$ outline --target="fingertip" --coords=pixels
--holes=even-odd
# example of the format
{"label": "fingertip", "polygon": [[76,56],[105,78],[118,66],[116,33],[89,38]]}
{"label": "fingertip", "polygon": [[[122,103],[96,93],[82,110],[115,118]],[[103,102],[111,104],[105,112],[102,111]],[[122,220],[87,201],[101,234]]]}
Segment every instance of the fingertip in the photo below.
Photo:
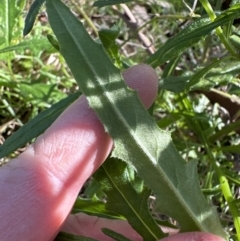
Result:
{"label": "fingertip", "polygon": [[146,64],[138,64],[126,70],[122,74],[128,86],[138,92],[138,95],[141,100],[146,108],[150,107],[154,101],[157,95],[158,89],[158,77],[155,70],[150,66]]}

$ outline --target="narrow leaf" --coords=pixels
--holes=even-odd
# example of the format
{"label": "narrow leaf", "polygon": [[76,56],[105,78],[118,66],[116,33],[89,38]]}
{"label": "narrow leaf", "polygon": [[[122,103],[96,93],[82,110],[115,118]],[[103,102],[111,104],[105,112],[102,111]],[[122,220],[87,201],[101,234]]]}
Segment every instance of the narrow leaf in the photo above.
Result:
{"label": "narrow leaf", "polygon": [[118,4],[130,2],[135,1],[133,0],[98,0],[94,2],[93,6],[99,7],[103,7],[105,6]]}
{"label": "narrow leaf", "polygon": [[48,40],[54,48],[58,51],[60,51],[59,43],[58,42],[56,38],[54,38],[56,37],[50,34],[47,35]]}
{"label": "narrow leaf", "polygon": [[171,91],[177,93],[181,92],[185,90],[185,87],[191,77],[192,76],[169,76],[169,77],[161,79],[159,85],[160,89],[163,89]]}
{"label": "narrow leaf", "polygon": [[193,90],[197,90],[201,89],[208,90],[212,87],[217,86],[215,85],[222,86],[230,83],[234,84],[239,82],[237,78],[239,73],[240,67],[239,61],[234,59],[229,56],[215,61],[214,61],[209,65],[203,68],[202,67],[198,67],[191,72],[185,72],[183,76],[170,76],[166,78],[162,78],[160,82],[160,88],[175,92],[176,93],[182,92],[190,87],[192,91]]}
{"label": "narrow leaf", "polygon": [[222,58],[218,60],[213,61],[213,62],[204,68],[197,72],[191,77],[189,82],[187,84],[185,88],[186,88],[188,92],[189,91],[191,87],[195,84],[196,84],[201,80],[199,79],[204,78],[205,75],[212,69],[216,66],[220,64],[220,63],[224,61],[229,60],[229,57],[226,58]]}
{"label": "narrow leaf", "polygon": [[229,153],[229,152],[232,153],[238,153],[239,155],[240,151],[240,146],[239,144],[237,145],[233,145],[221,147],[217,147],[216,149],[218,150],[222,150],[221,151]]}
{"label": "narrow leaf", "polygon": [[76,201],[72,210],[71,213],[74,214],[82,212],[87,214],[89,215],[101,217],[111,219],[124,219],[124,218],[113,211],[106,210],[105,205],[105,203],[99,200],[87,199],[78,198]]}
{"label": "narrow leaf", "polygon": [[133,165],[139,175],[158,197],[159,211],[168,215],[177,220],[180,225],[182,231],[193,231],[200,230],[213,233],[225,237],[215,210],[209,206],[201,192],[197,177],[196,166],[195,162],[186,163],[181,157],[174,147],[169,133],[164,131],[159,130],[154,121],[148,114],[138,98],[136,93],[128,89],[122,78],[120,72],[111,62],[109,58],[103,50],[102,46],[93,41],[81,23],[61,1],[55,0],[48,0],[46,5],[50,23],[53,30],[59,42],[61,51],[82,91],[87,97],[90,105],[95,111],[109,133],[114,140],[115,148],[112,155],[123,160]]}
{"label": "narrow leaf", "polygon": [[162,64],[167,61],[177,57],[184,51],[204,38],[212,32],[216,28],[229,22],[233,20],[239,16],[239,9],[235,9],[228,12],[228,10],[221,15],[212,23],[209,18],[205,17],[198,19],[190,24],[184,29],[173,37],[171,38],[163,45],[152,55],[147,59],[146,63],[150,64],[151,66],[156,67]]}
{"label": "narrow leaf", "polygon": [[103,233],[112,238],[118,241],[132,241],[121,234],[118,233],[114,231],[107,228],[102,228]]}
{"label": "narrow leaf", "polygon": [[121,215],[125,217],[133,228],[142,236],[144,240],[153,241],[166,236],[160,229],[154,220],[149,212],[148,207],[148,200],[151,190],[145,189],[139,194],[132,186],[129,178],[130,174],[126,163],[110,158],[104,164],[97,172],[94,176],[101,185],[103,191],[107,194],[108,198],[106,205],[106,210],[114,211]]}
{"label": "narrow leaf", "polygon": [[31,48],[35,48],[37,46],[39,48],[45,49],[49,47],[50,45],[48,41],[44,38],[39,38],[41,39],[34,39],[23,41],[20,43],[16,45],[13,45],[0,49],[0,54],[12,51],[17,51]]}
{"label": "narrow leaf", "polygon": [[44,132],[55,120],[62,112],[65,108],[75,100],[79,97],[79,93],[75,93],[60,101],[48,109],[40,113],[40,114],[23,126],[16,132],[9,137],[0,147],[0,158],[6,156],[14,151],[19,148],[23,146],[34,138],[35,138]]}
{"label": "narrow leaf", "polygon": [[99,241],[97,240],[92,238],[80,236],[75,235],[67,233],[61,232],[60,232],[56,238],[55,237],[54,241]]}
{"label": "narrow leaf", "polygon": [[225,126],[221,129],[217,131],[216,132],[215,134],[210,137],[209,136],[209,140],[213,143],[218,140],[219,140],[223,137],[228,135],[232,132],[234,132],[238,130],[239,130],[240,124],[240,120],[238,120]]}
{"label": "narrow leaf", "polygon": [[25,27],[24,25],[23,35],[26,36],[31,31],[34,24],[36,18],[42,5],[43,5],[46,0],[35,0],[32,4],[29,10],[25,20]]}

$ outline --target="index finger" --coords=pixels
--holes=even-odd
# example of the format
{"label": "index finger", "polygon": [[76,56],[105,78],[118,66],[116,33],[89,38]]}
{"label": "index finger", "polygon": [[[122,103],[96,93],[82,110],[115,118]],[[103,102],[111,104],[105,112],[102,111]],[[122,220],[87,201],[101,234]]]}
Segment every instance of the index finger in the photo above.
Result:
{"label": "index finger", "polygon": [[[81,187],[89,176],[99,167],[109,154],[112,148],[112,141],[95,114],[89,107],[86,98],[82,96],[66,110],[62,114],[45,133],[37,138],[36,142],[17,158],[8,163],[0,169],[0,211],[1,215],[0,222],[0,226],[1,240],[34,240],[38,241],[47,240],[52,240],[56,236],[69,213]],[[154,70],[150,67],[146,65],[139,65],[124,73],[125,80],[139,89],[139,95],[147,106],[152,103],[157,93],[158,78]]]}

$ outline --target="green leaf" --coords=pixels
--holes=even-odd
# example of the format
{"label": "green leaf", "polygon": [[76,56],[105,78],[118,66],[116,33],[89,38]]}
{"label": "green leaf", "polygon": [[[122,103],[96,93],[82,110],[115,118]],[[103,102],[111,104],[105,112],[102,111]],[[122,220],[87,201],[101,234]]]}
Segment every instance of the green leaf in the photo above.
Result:
{"label": "green leaf", "polygon": [[166,65],[162,74],[162,78],[165,78],[171,76],[172,72],[173,74],[174,72],[177,67],[177,65],[180,59],[180,56],[178,56],[178,57],[169,61]]}
{"label": "green leaf", "polygon": [[106,210],[105,205],[105,203],[99,200],[89,199],[78,198],[75,203],[73,208],[71,212],[72,213],[74,214],[82,212],[87,214],[90,215],[106,218],[111,219],[122,219],[124,218],[116,213],[117,212]]}
{"label": "green leaf", "polygon": [[102,228],[103,233],[112,238],[118,241],[132,241],[121,234],[118,233],[114,231],[107,228]]}
{"label": "green leaf", "polygon": [[197,72],[191,77],[189,81],[186,85],[185,88],[186,88],[188,92],[189,91],[191,87],[199,82],[202,77],[203,79],[205,75],[212,69],[216,66],[220,64],[222,62],[227,60],[225,59],[229,60],[229,57],[226,58],[222,58],[218,60],[213,61],[213,62],[204,68]]}
{"label": "green leaf", "polygon": [[65,59],[82,91],[88,99],[90,105],[95,111],[114,141],[115,147],[112,156],[124,160],[134,166],[139,176],[144,180],[146,185],[157,195],[158,211],[163,213],[177,220],[181,227],[181,231],[194,231],[199,230],[216,234],[225,237],[215,210],[209,206],[201,192],[197,177],[196,166],[195,162],[186,163],[181,157],[173,145],[169,132],[159,130],[154,121],[148,114],[143,106],[140,102],[135,91],[129,90],[123,80],[119,70],[113,65],[103,49],[102,46],[93,41],[81,23],[61,1],[55,0],[48,0],[46,5],[50,23],[53,30],[59,42],[61,52]]}
{"label": "green leaf", "polygon": [[140,194],[135,190],[131,184],[131,171],[127,165],[123,162],[110,158],[103,164],[94,176],[99,183],[101,184],[102,190],[106,193],[108,197],[106,205],[106,210],[114,211],[121,215],[125,217],[133,228],[142,236],[144,240],[153,241],[166,236],[160,229],[154,220],[149,212],[148,207],[148,199],[151,192],[149,189],[144,189]]}
{"label": "green leaf", "polygon": [[171,91],[177,93],[184,91],[185,89],[186,84],[188,83],[191,76],[170,76],[166,78],[162,78],[159,85],[160,89],[163,89]]}
{"label": "green leaf", "polygon": [[225,85],[231,83],[239,82],[237,78],[240,68],[240,62],[234,59],[230,59],[230,57],[226,57],[219,60],[214,61],[209,65],[203,68],[202,67],[192,70],[194,71],[189,73],[185,72],[183,76],[170,76],[166,78],[162,78],[159,85],[161,89],[165,89],[173,92],[178,93],[183,91],[187,88],[191,87],[191,90],[200,90],[198,89],[208,90],[212,87]]}
{"label": "green leaf", "polygon": [[4,40],[5,46],[9,46],[11,42],[14,35],[14,27],[17,22],[17,19],[23,8],[25,3],[25,0],[19,0],[21,1],[15,0],[1,0],[0,3],[0,19],[1,23],[0,30],[0,36],[3,36]]}
{"label": "green leaf", "polygon": [[47,35],[48,40],[54,48],[58,51],[60,51],[60,47],[58,42],[55,36],[54,36],[50,34]]}
{"label": "green leaf", "polygon": [[114,43],[115,45],[115,40],[116,40],[119,34],[120,30],[115,24],[111,29],[103,28],[99,30],[99,37],[103,45],[106,49],[110,48]]}
{"label": "green leaf", "polygon": [[215,134],[210,137],[209,136],[209,141],[211,141],[213,143],[218,140],[225,136],[229,135],[232,132],[234,132],[238,130],[240,125],[240,120],[236,121],[225,126],[221,129],[217,131],[216,132]]}
{"label": "green leaf", "polygon": [[80,236],[75,235],[67,233],[61,232],[60,232],[56,238],[55,237],[54,241],[98,241],[98,240],[91,238]]}
{"label": "green leaf", "polygon": [[28,12],[27,16],[25,20],[25,24],[23,32],[23,35],[26,36],[31,31],[34,24],[36,18],[42,5],[43,5],[46,0],[35,0],[32,4]]}
{"label": "green leaf", "polygon": [[240,50],[240,37],[234,34],[235,35],[231,35],[230,38],[230,40],[231,42],[238,51]]}
{"label": "green leaf", "polygon": [[34,37],[34,39],[23,41],[20,43],[19,44],[10,46],[0,49],[0,54],[12,51],[17,51],[27,49],[32,49],[37,47],[43,49],[49,48],[50,45],[48,41],[44,38],[36,39]]}
{"label": "green leaf", "polygon": [[236,145],[233,145],[220,147],[216,147],[217,150],[220,150],[224,152],[236,153],[240,153],[240,144]]}
{"label": "green leaf", "polygon": [[115,25],[110,29],[103,28],[99,30],[99,37],[103,46],[110,57],[114,63],[116,67],[122,69],[122,64],[121,59],[119,53],[119,48],[115,41],[119,35],[120,29]]}
{"label": "green leaf", "polygon": [[44,132],[55,120],[62,112],[66,107],[79,97],[79,93],[75,93],[60,101],[48,109],[40,113],[40,114],[23,126],[17,131],[10,136],[0,147],[0,158],[1,158],[11,153],[17,149],[23,146],[34,138],[35,138]]}
{"label": "green leaf", "polygon": [[93,6],[99,7],[103,7],[105,6],[118,4],[130,2],[135,1],[133,0],[98,0],[94,2]]}
{"label": "green leaf", "polygon": [[62,99],[66,97],[66,96],[64,93],[60,92],[55,89],[56,85],[57,84],[53,84],[39,83],[35,83],[21,82],[20,84],[19,82],[19,87],[21,95],[27,100],[31,99],[44,101],[47,102],[48,102],[50,96],[54,94],[56,94],[60,96],[59,100],[60,99]]}
{"label": "green leaf", "polygon": [[152,65],[150,66],[156,67],[162,64],[167,61],[177,57],[184,51],[204,38],[212,32],[216,27],[223,25],[236,18],[238,18],[239,14],[239,9],[234,9],[232,10],[228,10],[224,12],[213,22],[207,17],[200,18],[190,24],[184,29],[173,37],[171,38],[163,45],[152,55],[147,59],[146,63]]}

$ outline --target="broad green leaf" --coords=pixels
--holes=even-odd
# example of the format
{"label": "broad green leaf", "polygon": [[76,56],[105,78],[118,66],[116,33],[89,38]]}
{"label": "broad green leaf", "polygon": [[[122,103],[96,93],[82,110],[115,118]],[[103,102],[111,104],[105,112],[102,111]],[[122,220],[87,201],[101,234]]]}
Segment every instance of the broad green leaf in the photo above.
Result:
{"label": "broad green leaf", "polygon": [[56,238],[55,237],[54,241],[98,241],[98,240],[91,238],[80,236],[75,235],[67,233],[61,232],[60,232]]}
{"label": "broad green leaf", "polygon": [[98,0],[94,2],[93,6],[99,7],[103,7],[105,6],[118,4],[130,2],[135,1],[133,0]]}
{"label": "broad green leaf", "polygon": [[78,198],[75,203],[73,208],[71,212],[72,213],[74,214],[82,212],[87,213],[85,214],[101,217],[111,219],[125,219],[116,213],[117,212],[106,210],[105,205],[105,203],[99,200],[90,199],[86,199]]}
{"label": "broad green leaf", "polygon": [[0,3],[0,20],[1,24],[0,31],[0,36],[3,36],[4,40],[4,45],[6,46],[10,45],[11,42],[14,35],[14,27],[17,22],[17,19],[23,8],[25,3],[25,0],[19,0],[21,1],[15,0],[1,0]]}
{"label": "broad green leaf", "polygon": [[35,0],[32,4],[28,12],[27,16],[25,20],[25,24],[23,32],[24,37],[25,36],[31,31],[34,24],[36,18],[42,5],[43,5],[46,0]]}
{"label": "broad green leaf", "polygon": [[132,241],[121,234],[118,233],[114,231],[107,228],[102,228],[103,233],[104,233],[108,236],[118,241]]}
{"label": "broad green leaf", "polygon": [[0,147],[0,158],[6,156],[14,151],[19,148],[23,146],[34,138],[35,138],[44,132],[54,121],[62,112],[65,108],[75,100],[79,97],[79,93],[75,93],[60,101],[41,113],[22,127],[8,138]]}
{"label": "broad green leaf", "polygon": [[215,210],[206,201],[201,192],[197,177],[196,166],[195,162],[186,163],[181,157],[175,148],[171,140],[170,133],[160,130],[154,121],[148,114],[143,106],[140,102],[135,91],[129,90],[123,80],[119,70],[113,65],[101,46],[91,39],[81,23],[61,1],[55,0],[48,0],[46,4],[50,23],[53,30],[59,42],[61,52],[81,89],[88,99],[90,105],[94,110],[104,125],[106,130],[113,138],[115,146],[112,156],[124,160],[134,166],[139,176],[144,180],[146,185],[157,195],[157,201],[159,208],[159,212],[164,213],[178,221],[182,231],[194,231],[199,230],[216,234],[225,237]]}
{"label": "broad green leaf", "polygon": [[150,64],[151,66],[156,67],[162,64],[167,61],[177,57],[184,51],[204,38],[212,32],[216,28],[219,26],[224,25],[230,21],[233,20],[239,16],[239,9],[230,9],[223,13],[212,23],[209,18],[205,17],[198,19],[190,24],[184,29],[173,37],[171,38],[163,45],[151,56],[147,59],[146,63]]}
{"label": "broad green leaf", "polygon": [[106,210],[114,211],[121,215],[125,217],[133,228],[142,236],[144,240],[153,241],[166,236],[160,229],[154,220],[149,212],[148,207],[148,199],[151,192],[149,189],[144,189],[140,194],[135,190],[131,184],[131,171],[127,165],[123,162],[110,158],[103,164],[94,176],[99,183],[101,184],[102,190],[106,193],[108,197],[106,205]]}

